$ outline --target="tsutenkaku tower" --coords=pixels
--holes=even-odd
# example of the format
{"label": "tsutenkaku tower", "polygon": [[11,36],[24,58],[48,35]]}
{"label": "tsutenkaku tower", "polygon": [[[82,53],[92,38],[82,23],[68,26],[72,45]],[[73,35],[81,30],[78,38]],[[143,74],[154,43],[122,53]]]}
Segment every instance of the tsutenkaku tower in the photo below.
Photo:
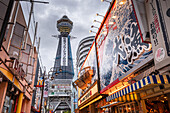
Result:
{"label": "tsutenkaku tower", "polygon": [[[73,66],[72,55],[71,49],[70,38],[69,33],[71,32],[73,25],[73,23],[65,14],[62,18],[57,21],[57,28],[60,33],[59,37],[58,35],[59,40],[58,47],[56,55],[55,62],[54,66],[57,71],[58,75],[53,77],[55,78],[53,79],[72,79],[74,74],[74,70]],[[55,75],[55,73],[52,74]]]}
{"label": "tsutenkaku tower", "polygon": [[59,112],[65,110],[71,110],[71,85],[72,79],[74,75],[74,70],[73,65],[71,48],[70,39],[69,33],[71,32],[73,25],[73,23],[65,14],[62,18],[57,21],[57,28],[60,33],[60,35],[58,35],[59,40],[58,45],[55,61],[54,68],[52,75],[54,78],[50,84],[49,88],[50,90],[48,94],[49,104],[51,106],[48,108],[54,112]]}

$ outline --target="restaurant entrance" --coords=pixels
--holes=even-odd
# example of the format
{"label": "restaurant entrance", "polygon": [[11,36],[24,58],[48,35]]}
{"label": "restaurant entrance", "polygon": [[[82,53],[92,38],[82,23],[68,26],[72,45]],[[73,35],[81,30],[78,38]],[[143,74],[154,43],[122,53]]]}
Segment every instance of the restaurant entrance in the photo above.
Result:
{"label": "restaurant entrance", "polygon": [[162,95],[159,96],[146,99],[145,101],[147,112],[148,113],[170,113],[170,111],[168,103],[168,98],[166,94]]}
{"label": "restaurant entrance", "polygon": [[115,112],[116,113],[139,113],[139,108],[138,103],[134,101],[135,102],[131,102],[119,105],[120,106],[115,106],[115,110],[114,108]]}
{"label": "restaurant entrance", "polygon": [[3,107],[2,113],[14,113],[15,109],[16,99],[17,101],[19,91],[12,85],[13,84],[9,82],[8,85],[6,94],[4,102]]}

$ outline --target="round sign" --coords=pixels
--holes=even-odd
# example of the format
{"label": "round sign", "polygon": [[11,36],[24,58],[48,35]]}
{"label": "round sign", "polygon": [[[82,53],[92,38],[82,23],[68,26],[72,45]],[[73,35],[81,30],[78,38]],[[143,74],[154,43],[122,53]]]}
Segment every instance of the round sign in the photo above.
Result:
{"label": "round sign", "polygon": [[159,62],[163,60],[165,56],[165,52],[163,48],[158,48],[156,51],[155,55],[155,59]]}
{"label": "round sign", "polygon": [[170,16],[170,8],[169,8],[166,13],[169,18]]}

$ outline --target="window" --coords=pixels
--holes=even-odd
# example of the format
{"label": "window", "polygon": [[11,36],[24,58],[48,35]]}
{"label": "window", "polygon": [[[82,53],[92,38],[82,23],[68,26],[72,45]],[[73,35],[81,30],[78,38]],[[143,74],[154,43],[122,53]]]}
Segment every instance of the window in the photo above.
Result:
{"label": "window", "polygon": [[32,45],[27,44],[26,46],[26,50],[25,48],[24,53],[30,54],[31,46]]}
{"label": "window", "polygon": [[25,27],[18,23],[15,24],[14,32],[12,37],[9,51],[9,55],[12,55],[13,57],[16,56],[14,57],[18,59],[19,52],[21,47],[21,45],[23,38],[24,31]]}

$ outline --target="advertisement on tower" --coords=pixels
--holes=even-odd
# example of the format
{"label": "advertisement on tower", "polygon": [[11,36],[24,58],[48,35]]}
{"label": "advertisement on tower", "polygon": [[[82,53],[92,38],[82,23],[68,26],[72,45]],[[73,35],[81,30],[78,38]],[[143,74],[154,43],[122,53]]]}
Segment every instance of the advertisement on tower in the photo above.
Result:
{"label": "advertisement on tower", "polygon": [[101,93],[107,89],[107,86],[112,83],[116,81],[117,83],[122,78],[120,77],[125,77],[127,72],[131,71],[135,67],[144,60],[147,59],[152,52],[151,48],[151,44],[145,43],[142,42],[141,35],[135,14],[135,12],[133,8],[131,0],[124,1],[120,0],[115,0],[114,4],[111,8],[110,12],[108,12],[108,16],[106,18],[96,39],[98,57],[99,69],[101,92]]}
{"label": "advertisement on tower", "polygon": [[61,66],[68,66],[68,37],[62,37],[61,50]]}

